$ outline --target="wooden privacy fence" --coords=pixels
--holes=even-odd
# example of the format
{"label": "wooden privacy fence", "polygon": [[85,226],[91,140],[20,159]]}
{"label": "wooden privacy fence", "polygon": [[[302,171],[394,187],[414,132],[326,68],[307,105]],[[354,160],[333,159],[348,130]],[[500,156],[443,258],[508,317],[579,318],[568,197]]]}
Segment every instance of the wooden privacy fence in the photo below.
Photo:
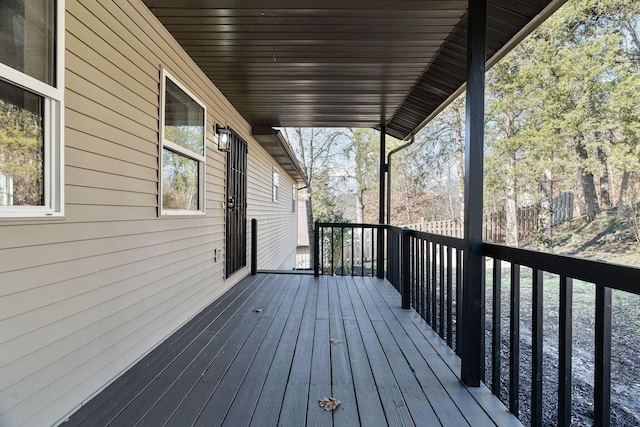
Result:
{"label": "wooden privacy fence", "polygon": [[[507,226],[507,212],[503,209],[492,213],[488,213],[483,216],[483,239],[488,242],[501,243],[506,242]],[[422,218],[420,222],[407,225],[409,229],[435,234],[459,238],[463,238],[463,227],[459,220],[446,220],[425,222]],[[538,205],[517,208],[518,234],[520,238],[530,237],[540,229],[541,211]],[[565,192],[554,198],[551,210],[551,225],[555,226],[573,218],[573,209],[574,197],[572,192]]]}
{"label": "wooden privacy fence", "polygon": [[555,226],[567,221],[571,220],[573,218],[573,214],[574,194],[571,192],[564,192],[555,198],[552,206],[551,221],[551,226]]}

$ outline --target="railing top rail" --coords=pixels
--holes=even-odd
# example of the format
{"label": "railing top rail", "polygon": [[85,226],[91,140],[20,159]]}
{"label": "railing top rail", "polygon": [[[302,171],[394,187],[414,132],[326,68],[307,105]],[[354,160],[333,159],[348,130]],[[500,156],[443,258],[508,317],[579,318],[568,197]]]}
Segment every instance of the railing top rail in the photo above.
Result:
{"label": "railing top rail", "polygon": [[[535,269],[606,286],[610,288],[640,295],[640,268],[631,266],[621,265],[569,256],[548,253],[527,249],[515,248],[492,243],[483,242],[483,255]],[[410,230],[410,236],[459,249],[464,249],[464,239],[414,230]],[[319,227],[386,229],[396,233],[401,232],[402,228],[385,224],[345,223],[319,222]]]}
{"label": "railing top rail", "polygon": [[602,285],[614,289],[640,295],[640,268],[636,267],[615,264],[599,261],[584,259],[571,256],[546,253],[537,251],[515,248],[497,244],[483,243],[483,255],[535,269]]}
{"label": "railing top rail", "polygon": [[347,228],[387,228],[387,224],[377,224],[355,223],[346,223],[324,222],[318,222],[319,227],[324,227]]}
{"label": "railing top rail", "polygon": [[431,241],[440,244],[448,246],[459,249],[463,249],[464,239],[460,238],[425,232],[413,230],[410,230],[410,236]]}
{"label": "railing top rail", "polygon": [[[432,241],[436,243],[445,245],[460,249],[463,249],[463,239],[449,236],[419,231],[410,229],[411,236],[418,238]],[[379,229],[381,228],[389,230],[396,233],[401,233],[404,228],[385,224],[348,223],[318,222],[319,227],[351,228],[370,228]]]}

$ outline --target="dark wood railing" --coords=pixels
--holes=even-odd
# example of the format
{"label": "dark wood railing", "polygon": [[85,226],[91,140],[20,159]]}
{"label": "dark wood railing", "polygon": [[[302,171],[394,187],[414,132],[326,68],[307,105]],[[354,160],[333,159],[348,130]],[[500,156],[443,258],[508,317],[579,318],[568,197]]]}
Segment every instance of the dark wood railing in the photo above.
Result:
{"label": "dark wood railing", "polygon": [[[491,290],[490,315],[485,315],[485,321],[491,321],[490,347],[481,370],[485,371],[485,361],[490,364],[490,386],[493,393],[502,399],[501,384],[508,384],[506,405],[513,414],[520,416],[520,397],[521,372],[527,370],[531,386],[530,419],[533,426],[543,426],[543,387],[556,387],[545,382],[542,373],[544,344],[543,338],[544,308],[543,303],[544,275],[550,273],[558,276],[559,303],[557,308],[559,313],[558,354],[557,421],[559,426],[569,426],[571,422],[573,280],[581,280],[592,284],[595,295],[594,402],[594,425],[610,426],[611,354],[611,301],[612,289],[640,295],[640,268],[631,267],[492,244],[483,243],[484,265],[492,268],[491,278],[483,286],[485,293]],[[375,275],[377,265],[384,265],[387,278],[402,296],[402,307],[415,309],[459,356],[461,346],[459,330],[462,309],[462,272],[465,247],[463,239],[449,237],[383,225],[316,223],[316,251],[315,274]],[[522,341],[520,315],[525,308],[531,308],[531,366],[523,369],[520,358],[520,346]],[[502,328],[502,263],[508,264],[510,270],[508,311],[509,323],[508,339]],[[521,279],[524,275],[523,268],[531,275],[531,304],[521,304]],[[376,256],[376,246],[381,235],[386,237],[384,259]],[[371,250],[364,250],[358,243],[358,236],[372,235],[366,243]],[[502,349],[502,339],[508,341],[508,357]],[[508,363],[508,369],[502,369],[503,359]],[[339,251],[333,247],[337,242],[340,246]]]}
{"label": "dark wood railing", "polygon": [[492,391],[499,396],[501,383],[500,340],[503,334],[500,328],[501,318],[499,303],[502,299],[501,266],[504,261],[510,265],[510,314],[509,367],[509,408],[512,413],[519,415],[518,385],[520,378],[520,324],[519,320],[522,267],[530,269],[532,275],[531,334],[532,351],[531,370],[531,425],[542,425],[542,400],[544,384],[541,380],[543,363],[544,275],[549,272],[558,276],[559,301],[558,380],[558,426],[569,426],[571,421],[572,348],[573,279],[591,283],[595,297],[594,322],[595,326],[594,359],[594,425],[610,426],[611,352],[611,316],[612,308],[611,301],[612,289],[639,295],[640,291],[640,268],[617,265],[603,262],[539,252],[485,243],[483,247],[483,255],[492,258],[493,272],[490,286],[492,291],[493,308],[492,313]]}
{"label": "dark wood railing", "polygon": [[460,335],[456,330],[457,322],[460,317],[456,314],[461,306],[462,290],[462,263],[463,243],[462,239],[411,230],[404,228],[402,232],[402,254],[409,254],[408,259],[403,258],[402,291],[404,308],[413,308],[434,329],[450,348],[455,349],[459,354],[460,344]]}
{"label": "dark wood railing", "polygon": [[380,266],[384,272],[385,255],[380,256],[380,244],[384,245],[386,226],[381,224],[329,223],[316,221],[314,237],[314,275],[365,276],[377,276]]}

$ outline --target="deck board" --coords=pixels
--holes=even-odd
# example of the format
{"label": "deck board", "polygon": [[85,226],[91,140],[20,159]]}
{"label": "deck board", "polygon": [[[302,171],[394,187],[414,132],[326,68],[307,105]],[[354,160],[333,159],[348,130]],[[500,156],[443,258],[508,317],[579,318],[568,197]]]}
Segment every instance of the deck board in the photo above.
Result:
{"label": "deck board", "polygon": [[193,343],[201,339],[211,330],[219,330],[226,319],[231,318],[235,308],[234,301],[241,301],[248,298],[259,289],[253,285],[258,278],[253,277],[235,286],[210,305],[177,331],[167,340],[162,345],[162,351],[152,351],[103,391],[88,402],[63,425],[70,427],[88,425],[107,425],[148,387],[156,376],[169,367],[172,361],[182,355],[186,355]]}
{"label": "deck board", "polygon": [[[306,293],[301,290],[299,278],[290,280],[288,288],[284,298],[285,303],[281,304],[275,315],[274,320],[261,345],[244,379],[240,384],[236,396],[225,416],[239,425],[249,425],[260,395],[267,380],[268,375],[283,336],[291,336],[284,331],[293,324],[299,323],[299,318],[296,314],[296,307],[302,306]],[[282,364],[282,372],[288,372],[288,368]]]}
{"label": "deck board", "polygon": [[[391,369],[390,362],[385,355],[373,325],[374,320],[369,318],[365,306],[369,302],[363,300],[359,291],[352,286],[352,281],[348,280],[347,289],[350,295],[357,321],[357,327],[362,337],[370,369],[373,374],[374,386],[377,390],[384,409],[385,417],[389,425],[405,426],[414,425],[405,400]],[[364,358],[361,362],[365,362]]]}
{"label": "deck board", "polygon": [[327,280],[328,284],[329,310],[329,324],[330,338],[336,341],[330,344],[330,356],[332,393],[340,398],[342,402],[341,410],[333,412],[333,420],[336,425],[347,426],[359,426],[358,405],[356,398],[355,389],[351,367],[349,349],[346,342],[346,336],[343,322],[341,302],[339,293],[337,280]]}
{"label": "deck board", "polygon": [[293,426],[300,425],[305,425],[307,416],[307,411],[309,396],[309,390],[311,379],[311,364],[313,352],[314,331],[318,294],[318,288],[317,283],[309,286],[308,292],[296,345],[280,414],[280,425],[285,419]]}
{"label": "deck board", "polygon": [[330,427],[332,424],[332,417],[328,417],[324,409],[320,407],[319,400],[332,395],[332,390],[330,348],[329,300],[327,278],[323,277],[318,282],[318,295],[316,307],[316,315],[314,325],[314,332],[312,356],[311,363],[309,395],[307,414],[307,424],[320,427]]}
{"label": "deck board", "polygon": [[[486,388],[468,389],[459,382],[459,359],[415,312],[401,309],[399,296],[387,281],[368,277],[319,277],[266,273],[245,279],[212,304],[74,414],[64,426],[84,425],[215,426],[358,426],[493,425],[516,426],[520,424]],[[317,401],[330,395],[342,401],[342,405],[333,412],[323,410]]]}
{"label": "deck board", "polygon": [[[235,357],[233,352],[241,346],[244,340],[254,328],[259,318],[252,310],[256,300],[271,297],[266,286],[259,286],[257,291],[248,296],[244,301],[237,299],[233,307],[227,311],[229,316],[220,317],[216,325],[212,325],[212,329],[202,334],[164,370],[156,377],[148,388],[114,419],[114,425],[134,425],[143,421],[148,425],[163,425],[146,418],[157,418],[163,421],[174,417],[176,412],[181,425],[187,419],[185,414],[189,415],[189,421],[198,416],[201,409],[209,401],[212,383],[218,385],[218,379],[223,377],[227,367]],[[155,382],[161,382],[164,387],[156,387]],[[212,376],[213,380],[207,381]]]}
{"label": "deck board", "polygon": [[[299,333],[306,299],[311,287],[307,278],[303,277],[300,291],[293,305],[292,310],[274,357],[253,415],[249,414],[251,427],[264,425],[271,426],[277,425],[288,380],[294,353],[297,343],[297,337]],[[239,419],[228,417],[229,422],[237,422],[237,425],[248,425]]]}

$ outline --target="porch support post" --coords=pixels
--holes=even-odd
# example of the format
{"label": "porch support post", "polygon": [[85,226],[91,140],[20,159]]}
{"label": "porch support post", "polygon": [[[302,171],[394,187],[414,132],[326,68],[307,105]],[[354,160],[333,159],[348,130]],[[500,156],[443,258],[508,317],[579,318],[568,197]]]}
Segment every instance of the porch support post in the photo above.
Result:
{"label": "porch support post", "polygon": [[379,223],[384,225],[385,221],[385,194],[386,172],[386,126],[382,125],[380,127],[380,151],[379,182]]}
{"label": "porch support post", "polygon": [[[379,191],[379,224],[385,224],[385,193],[386,171],[386,143],[385,139],[386,135],[386,127],[381,124],[380,131],[380,148]],[[377,278],[384,278],[384,247],[385,243],[384,238],[384,228],[380,227],[377,231]]]}
{"label": "porch support post", "polygon": [[320,271],[320,257],[319,250],[320,246],[319,241],[320,241],[319,232],[319,222],[317,219],[314,223],[314,230],[313,249],[314,253],[313,254],[314,258],[313,262],[314,276],[318,278]]}
{"label": "porch support post", "polygon": [[257,271],[257,253],[258,249],[257,242],[257,219],[253,218],[251,221],[251,275],[256,275]]}
{"label": "porch support post", "polygon": [[482,378],[484,329],[483,304],[482,231],[483,199],[483,157],[484,135],[484,104],[486,45],[486,20],[487,0],[469,0],[467,43],[466,121],[465,161],[464,242],[465,251],[464,255],[462,317],[461,379],[467,386],[478,387]]}

